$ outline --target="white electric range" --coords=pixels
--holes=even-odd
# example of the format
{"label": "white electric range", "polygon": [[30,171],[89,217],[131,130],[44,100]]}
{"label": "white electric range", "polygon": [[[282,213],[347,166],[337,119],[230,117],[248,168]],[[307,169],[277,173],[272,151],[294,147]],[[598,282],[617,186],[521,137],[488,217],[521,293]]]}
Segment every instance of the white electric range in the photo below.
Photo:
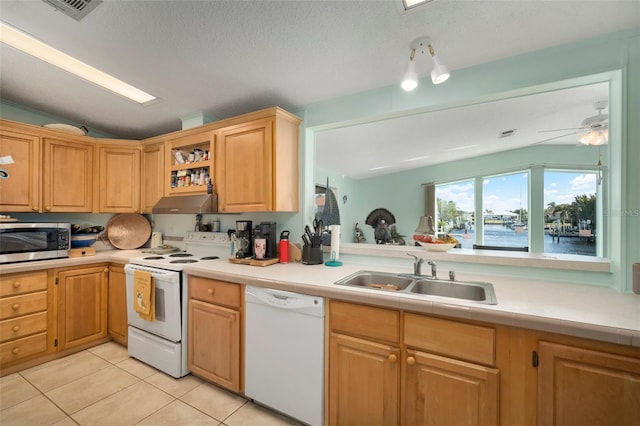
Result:
{"label": "white electric range", "polygon": [[[201,232],[186,232],[183,241],[184,250],[162,254],[150,254],[130,259],[130,263],[125,266],[127,298],[128,332],[128,354],[133,357],[177,378],[181,377],[189,373],[187,365],[187,325],[188,297],[185,279],[182,272],[186,264],[225,262],[230,257],[231,241],[227,233]],[[134,309],[134,273],[137,269],[151,273],[155,289],[155,321],[143,320]]]}

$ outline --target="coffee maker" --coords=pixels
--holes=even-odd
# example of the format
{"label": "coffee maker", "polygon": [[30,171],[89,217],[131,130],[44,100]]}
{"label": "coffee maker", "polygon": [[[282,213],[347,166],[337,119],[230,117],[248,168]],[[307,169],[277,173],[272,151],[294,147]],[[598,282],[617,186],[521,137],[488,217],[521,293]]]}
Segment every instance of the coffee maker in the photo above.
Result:
{"label": "coffee maker", "polygon": [[266,249],[264,259],[270,259],[278,257],[277,249],[276,222],[260,222],[260,224],[256,226],[255,231],[255,238],[266,239]]}
{"label": "coffee maker", "polygon": [[252,221],[236,221],[236,250],[235,257],[239,259],[247,258],[253,256],[252,225]]}

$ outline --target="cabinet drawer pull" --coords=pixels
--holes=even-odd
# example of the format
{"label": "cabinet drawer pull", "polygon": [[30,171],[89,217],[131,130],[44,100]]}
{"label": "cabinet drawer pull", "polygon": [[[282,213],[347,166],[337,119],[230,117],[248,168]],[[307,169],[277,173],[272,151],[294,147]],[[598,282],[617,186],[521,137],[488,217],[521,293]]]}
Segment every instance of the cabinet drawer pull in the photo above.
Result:
{"label": "cabinet drawer pull", "polygon": [[19,325],[15,325],[15,327],[14,325],[12,329],[13,331],[14,332],[18,332],[20,330],[20,326]]}
{"label": "cabinet drawer pull", "polygon": [[21,285],[22,284],[18,281],[17,281],[13,283],[13,287],[14,289],[18,289]]}
{"label": "cabinet drawer pull", "polygon": [[16,303],[12,305],[12,309],[14,310],[18,310],[20,308],[20,304],[18,303]]}
{"label": "cabinet drawer pull", "polygon": [[16,348],[13,348],[12,352],[15,356],[16,355],[20,352],[20,348],[19,347],[14,347]]}
{"label": "cabinet drawer pull", "polygon": [[210,288],[207,290],[210,295],[213,295],[215,293],[215,289],[211,288]]}
{"label": "cabinet drawer pull", "polygon": [[415,365],[416,361],[415,358],[410,356],[411,357],[407,357],[407,361],[406,359],[407,364],[413,366],[411,365]]}
{"label": "cabinet drawer pull", "polygon": [[391,363],[395,363],[397,360],[397,356],[394,354],[390,354],[388,357],[389,362]]}

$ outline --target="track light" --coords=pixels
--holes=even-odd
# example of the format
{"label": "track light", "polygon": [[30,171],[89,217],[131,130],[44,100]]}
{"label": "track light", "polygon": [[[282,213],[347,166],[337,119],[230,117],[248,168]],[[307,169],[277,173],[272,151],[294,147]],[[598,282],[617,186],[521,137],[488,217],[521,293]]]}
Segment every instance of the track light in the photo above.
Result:
{"label": "track light", "polygon": [[433,84],[438,84],[442,83],[448,79],[450,75],[448,68],[440,62],[434,51],[431,41],[428,37],[421,37],[414,40],[410,45],[410,54],[408,71],[405,74],[401,86],[406,91],[412,91],[418,86],[418,76],[415,70],[415,61],[416,53],[421,54],[429,53],[432,58],[434,63],[434,67],[431,73],[431,77]]}

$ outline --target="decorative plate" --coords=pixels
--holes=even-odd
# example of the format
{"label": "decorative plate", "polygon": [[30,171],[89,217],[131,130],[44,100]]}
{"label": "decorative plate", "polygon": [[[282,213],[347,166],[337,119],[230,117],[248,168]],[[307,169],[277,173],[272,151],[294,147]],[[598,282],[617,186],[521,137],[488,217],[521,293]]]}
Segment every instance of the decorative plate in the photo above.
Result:
{"label": "decorative plate", "polygon": [[151,226],[148,220],[143,216],[139,214],[119,214],[112,218],[108,223],[106,229],[107,238],[112,245],[119,249],[137,249],[146,243],[150,237],[151,233]]}

